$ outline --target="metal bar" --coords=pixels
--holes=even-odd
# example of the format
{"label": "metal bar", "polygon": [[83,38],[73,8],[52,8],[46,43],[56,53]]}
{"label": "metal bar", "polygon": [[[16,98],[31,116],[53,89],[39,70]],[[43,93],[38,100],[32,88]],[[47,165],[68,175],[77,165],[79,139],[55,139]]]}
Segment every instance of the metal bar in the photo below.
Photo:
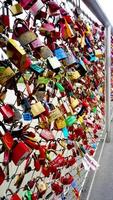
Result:
{"label": "metal bar", "polygon": [[98,19],[105,27],[112,25],[111,24],[109,20],[105,14],[103,10],[99,4],[100,3],[96,0],[90,1],[92,0],[81,0],[85,3],[83,4],[87,4],[86,5]]}
{"label": "metal bar", "polygon": [[[95,179],[97,173],[97,169],[94,173],[90,187],[88,192],[87,199],[85,200],[90,200],[91,198],[91,193]],[[103,153],[104,148],[107,136],[107,134],[105,134],[105,136],[102,146],[99,157],[97,161],[99,164]]]}
{"label": "metal bar", "polygon": [[110,142],[110,135],[111,129],[110,131],[111,126],[111,122],[110,118],[111,118],[110,114],[111,98],[111,26],[107,26],[109,27],[106,27],[105,31],[106,33],[105,40],[106,54],[105,52],[106,56],[105,54],[106,59],[105,68],[105,116],[106,114],[105,118],[106,130],[107,135],[106,142]]}

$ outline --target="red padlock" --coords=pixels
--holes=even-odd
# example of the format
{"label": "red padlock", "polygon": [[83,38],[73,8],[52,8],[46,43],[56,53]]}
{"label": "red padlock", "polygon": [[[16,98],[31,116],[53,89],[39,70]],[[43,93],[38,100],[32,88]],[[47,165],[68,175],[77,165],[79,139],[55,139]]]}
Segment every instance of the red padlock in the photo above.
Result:
{"label": "red padlock", "polygon": [[[11,189],[6,190],[6,195],[9,192],[11,194],[10,200],[21,200],[21,198],[18,196],[18,194],[16,193],[13,194],[13,193]],[[8,194],[8,196],[10,195]],[[7,195],[6,196],[7,196]]]}
{"label": "red padlock", "polygon": [[50,173],[50,170],[48,166],[42,166],[42,172],[41,170],[42,174],[46,177],[49,177]]}
{"label": "red padlock", "polygon": [[23,142],[19,141],[15,147],[13,148],[12,153],[12,161],[13,161],[15,165],[20,165],[22,161],[26,159],[31,152],[31,149]]}
{"label": "red padlock", "polygon": [[63,191],[63,185],[59,182],[58,181],[53,183],[52,182],[51,187],[52,189],[55,193],[57,195],[61,194]]}
{"label": "red padlock", "polygon": [[4,136],[0,131],[0,137],[2,141],[4,146],[5,146],[7,150],[11,150],[13,146],[14,142],[13,138],[11,134],[6,128],[4,124],[0,121],[0,125],[4,131]]}
{"label": "red padlock", "polygon": [[0,111],[3,116],[4,120],[8,122],[13,118],[15,114],[11,107],[7,104],[3,104],[0,108]]}
{"label": "red padlock", "polygon": [[63,185],[67,185],[71,184],[73,180],[74,180],[72,175],[70,173],[66,173],[64,177],[63,175],[60,179],[60,180]]}
{"label": "red padlock", "polygon": [[5,175],[0,165],[0,185],[4,182],[5,178]]}
{"label": "red padlock", "polygon": [[48,145],[48,149],[51,149],[56,150],[57,146],[57,145],[56,141],[50,141],[50,143]]}
{"label": "red padlock", "polygon": [[36,171],[39,171],[41,166],[40,165],[39,159],[38,158],[34,152],[33,158],[34,160],[34,166]]}
{"label": "red padlock", "polygon": [[56,171],[53,175],[52,179],[59,179],[61,175],[61,174],[60,170],[56,170]]}
{"label": "red padlock", "polygon": [[74,165],[76,162],[76,158],[70,155],[70,156],[67,157],[67,165],[66,166],[67,168]]}

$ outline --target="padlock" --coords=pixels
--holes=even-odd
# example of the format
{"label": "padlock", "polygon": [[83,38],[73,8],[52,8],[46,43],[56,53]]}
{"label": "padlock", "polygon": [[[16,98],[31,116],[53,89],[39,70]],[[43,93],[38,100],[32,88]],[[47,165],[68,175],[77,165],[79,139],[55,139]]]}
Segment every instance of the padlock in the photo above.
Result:
{"label": "padlock", "polygon": [[[48,5],[50,14],[48,15],[52,16],[56,16],[60,14],[59,8],[60,10],[60,7],[55,1],[51,0],[48,2]],[[58,11],[59,11],[59,12],[58,12]]]}
{"label": "padlock", "polygon": [[63,191],[63,184],[62,186],[61,182],[55,181],[55,182],[51,184],[51,187],[52,189],[55,193],[57,195],[61,194]]}
{"label": "padlock", "polygon": [[55,108],[55,109],[50,112],[49,117],[49,122],[52,122],[61,117],[62,117],[62,114],[58,107]]}
{"label": "padlock", "polygon": [[61,62],[56,58],[58,57],[53,56],[55,57],[48,57],[47,60],[48,66],[53,70],[59,69],[62,65]]}
{"label": "padlock", "polygon": [[61,177],[61,173],[60,170],[55,170],[57,171],[53,174],[52,179],[59,179]]}
{"label": "padlock", "polygon": [[75,122],[76,124],[76,118],[73,114],[73,116],[68,116],[65,121],[66,121],[66,125],[68,126],[72,126]]}
{"label": "padlock", "polygon": [[7,3],[4,3],[2,7],[2,15],[0,16],[1,22],[2,20],[3,25],[9,29],[10,28],[10,24],[9,11]]}
{"label": "padlock", "polygon": [[30,9],[35,3],[37,0],[31,0],[33,1],[29,0],[25,1],[27,0],[20,0],[20,3],[22,7],[26,10]]}
{"label": "padlock", "polygon": [[53,53],[48,46],[43,46],[39,49],[39,53],[40,55],[43,59],[47,59],[49,57],[53,56]]}
{"label": "padlock", "polygon": [[16,16],[23,13],[23,11],[21,5],[18,3],[15,4],[10,7],[10,11],[11,10],[13,16]]}
{"label": "padlock", "polygon": [[42,174],[46,177],[49,177],[50,175],[50,169],[48,165],[44,165],[43,167],[42,165],[42,171],[41,169]]}
{"label": "padlock", "polygon": [[10,152],[6,149],[5,151],[4,149],[4,154],[3,165],[6,166],[9,164],[10,160]]}
{"label": "padlock", "polygon": [[[58,154],[53,150],[48,149],[47,152],[50,157],[50,154],[51,152],[55,153],[53,154],[56,155],[54,159],[52,159],[49,163],[50,168],[53,167],[57,167],[55,168],[65,166],[66,162],[65,164],[65,158],[62,156],[64,155]],[[52,158],[50,158],[50,159],[51,159]]]}
{"label": "padlock", "polygon": [[36,185],[36,186],[40,195],[43,196],[47,190],[47,185],[43,180],[41,177],[37,178]]}
{"label": "padlock", "polygon": [[8,57],[13,63],[17,68],[21,69],[21,68],[24,64],[26,60],[26,53],[24,49],[18,45],[17,41],[12,39],[9,39],[7,45],[7,55]]}
{"label": "padlock", "polygon": [[10,200],[21,200],[21,199],[17,193],[13,193],[11,189],[10,189],[6,190],[6,197],[8,195],[9,195],[8,193],[7,195],[8,191],[10,194],[11,195]]}
{"label": "padlock", "polygon": [[5,68],[4,67],[2,71],[1,69],[0,76],[0,84],[3,85],[7,84],[8,80],[9,82],[11,78],[15,76],[15,74],[13,70],[9,67]]}
{"label": "padlock", "polygon": [[76,162],[76,158],[70,155],[70,156],[67,157],[67,165],[66,166],[67,168],[74,165]]}
{"label": "padlock", "polygon": [[44,46],[44,44],[40,39],[38,36],[37,39],[30,43],[30,45],[32,49],[33,50],[37,50],[38,52],[38,49]]}
{"label": "padlock", "polygon": [[45,111],[45,109],[43,105],[40,101],[39,102],[35,96],[33,98],[35,99],[35,103],[33,104],[31,104],[31,112],[34,118],[35,117],[36,117]]}
{"label": "padlock", "polygon": [[55,51],[54,49],[54,56],[56,56],[58,60],[62,60],[67,58],[67,56],[63,48],[59,47],[56,47]]}
{"label": "padlock", "polygon": [[[13,33],[17,40],[19,40],[19,41],[23,47],[24,46],[27,45],[31,43],[35,40],[36,40],[37,36],[36,35],[33,31],[29,30],[29,26],[28,28],[26,21],[23,20],[18,18],[18,19],[15,20],[13,28]],[[21,26],[21,27],[18,26],[22,25]],[[20,35],[19,33],[20,31]]]}
{"label": "padlock", "polygon": [[1,186],[4,181],[5,179],[5,174],[1,166],[0,167],[0,184]]}
{"label": "padlock", "polygon": [[36,171],[39,171],[41,166],[40,167],[40,163],[38,159],[38,158],[34,152],[33,158],[34,160],[34,166]]}
{"label": "padlock", "polygon": [[11,158],[15,165],[20,165],[22,162],[23,161],[27,158],[25,157],[29,157],[27,156],[31,153],[31,149],[23,142],[19,141],[13,149],[12,152],[12,157]]}
{"label": "padlock", "polygon": [[58,129],[64,129],[62,128],[66,127],[66,123],[64,117],[63,116],[57,119],[56,120],[55,122]]}
{"label": "padlock", "polygon": [[2,104],[4,105],[0,106],[0,111],[3,116],[3,118],[5,122],[9,122],[12,121],[13,118],[15,114],[13,110],[10,106],[11,105],[6,104]]}
{"label": "padlock", "polygon": [[32,70],[39,75],[40,73],[41,75],[44,71],[44,69],[36,64],[32,64],[31,66],[31,70]]}
{"label": "padlock", "polygon": [[67,57],[64,61],[64,65],[69,66],[71,66],[75,64],[76,62],[77,64],[77,60],[71,51],[69,52],[67,52]]}
{"label": "padlock", "polygon": [[74,178],[73,177],[70,173],[66,173],[65,175],[60,178],[61,183],[64,185],[69,185],[73,182]]}
{"label": "padlock", "polygon": [[32,120],[32,116],[31,113],[27,112],[22,114],[23,116],[24,121],[31,121]]}
{"label": "padlock", "polygon": [[40,0],[37,1],[39,2],[36,1],[30,9],[31,12],[35,17],[39,11],[42,10],[42,9],[44,6],[43,2]]}
{"label": "padlock", "polygon": [[5,133],[6,134],[2,134],[2,132],[0,132],[0,136],[3,143],[3,144],[8,151],[10,151],[12,149],[14,142],[14,140],[10,132],[10,131],[7,130],[4,124],[0,121],[0,125]]}
{"label": "padlock", "polygon": [[52,140],[54,141],[50,141],[48,145],[48,149],[51,149],[56,150],[57,146],[57,145],[56,141]]}

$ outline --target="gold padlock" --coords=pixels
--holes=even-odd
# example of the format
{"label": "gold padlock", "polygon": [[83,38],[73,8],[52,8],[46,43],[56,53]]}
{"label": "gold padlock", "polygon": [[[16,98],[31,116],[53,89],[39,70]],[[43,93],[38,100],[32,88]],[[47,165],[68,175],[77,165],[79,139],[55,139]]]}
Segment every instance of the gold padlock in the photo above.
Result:
{"label": "gold padlock", "polygon": [[22,6],[18,3],[16,4],[11,6],[10,9],[12,13],[13,17],[14,16],[24,13],[23,12]]}
{"label": "gold padlock", "polygon": [[49,116],[49,122],[53,122],[54,121],[60,117],[62,116],[62,114],[60,110],[58,110],[60,109],[56,107],[54,110],[52,110]]}
{"label": "gold padlock", "polygon": [[[45,193],[47,189],[47,184],[43,181],[41,177],[39,177],[37,183],[37,185],[36,186],[40,194],[41,193]],[[40,178],[40,182],[39,180]]]}
{"label": "gold padlock", "polygon": [[35,103],[31,105],[31,111],[34,117],[35,117],[44,112],[45,110],[45,109],[41,102],[37,100],[38,99],[34,96],[33,96],[35,100]]}
{"label": "gold padlock", "polygon": [[21,66],[23,66],[26,60],[26,53],[24,49],[20,46],[16,40],[10,39],[9,38],[7,45],[7,55],[8,57],[11,61],[17,68],[21,68]]}
{"label": "gold padlock", "polygon": [[15,74],[13,70],[9,67],[6,68],[2,71],[0,73],[0,84],[2,85],[6,84],[6,82],[10,80]]}
{"label": "gold padlock", "polygon": [[76,99],[70,96],[70,104],[72,108],[76,108],[79,104],[79,102],[77,98]]}
{"label": "gold padlock", "polygon": [[66,127],[66,123],[64,117],[62,115],[60,118],[56,119],[56,121],[55,122],[58,129],[62,129],[62,128]]}

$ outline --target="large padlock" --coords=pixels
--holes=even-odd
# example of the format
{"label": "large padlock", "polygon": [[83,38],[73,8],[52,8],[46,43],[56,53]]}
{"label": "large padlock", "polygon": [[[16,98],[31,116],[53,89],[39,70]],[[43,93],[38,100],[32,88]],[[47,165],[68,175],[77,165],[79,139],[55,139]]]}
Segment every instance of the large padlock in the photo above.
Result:
{"label": "large padlock", "polygon": [[21,69],[24,64],[25,64],[27,56],[26,57],[26,53],[24,49],[18,44],[16,40],[10,39],[9,38],[7,45],[7,55],[8,57],[11,61],[17,68]]}
{"label": "large padlock", "polygon": [[[13,28],[13,33],[17,40],[19,40],[19,41],[23,47],[24,46],[27,45],[31,43],[35,40],[36,40],[37,36],[36,35],[33,31],[29,30],[29,28],[26,22],[26,21],[23,20],[18,18],[18,19],[15,20]],[[20,26],[21,24],[21,28]]]}
{"label": "large padlock", "polygon": [[31,149],[23,142],[19,141],[12,150],[12,157],[11,158],[15,165],[20,165],[22,162],[23,161],[26,159],[31,152]]}

